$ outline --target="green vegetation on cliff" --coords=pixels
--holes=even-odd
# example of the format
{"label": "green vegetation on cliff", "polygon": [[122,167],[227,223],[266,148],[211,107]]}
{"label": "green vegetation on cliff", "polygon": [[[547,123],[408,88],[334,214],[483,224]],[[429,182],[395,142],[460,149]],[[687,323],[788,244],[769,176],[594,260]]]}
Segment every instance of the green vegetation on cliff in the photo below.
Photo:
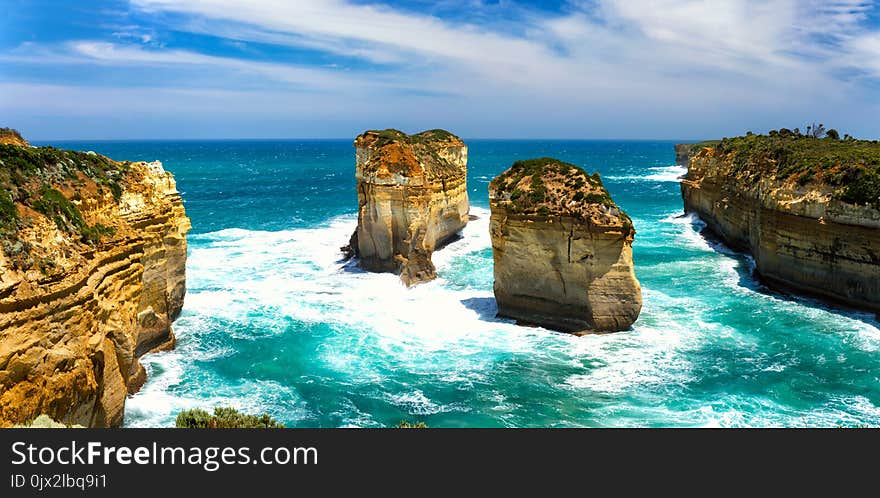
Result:
{"label": "green vegetation on cliff", "polygon": [[[464,146],[460,138],[447,131],[438,129],[430,130],[411,135],[395,129],[368,130],[355,139],[355,145],[368,147],[374,150],[374,154],[365,170],[383,167],[405,177],[424,174],[430,178],[464,177],[466,170],[461,165],[451,161],[441,151],[447,147]],[[397,147],[387,147],[395,143]]]}
{"label": "green vegetation on cliff", "polygon": [[186,410],[179,413],[176,418],[175,424],[176,428],[248,428],[252,429],[269,428],[284,428],[284,425],[279,423],[267,414],[263,414],[259,416],[244,414],[231,407],[215,407],[213,415],[201,409]]}
{"label": "green vegetation on cliff", "polygon": [[720,144],[722,140],[708,140],[690,144],[689,144],[691,149],[695,151],[705,148],[714,147]]}
{"label": "green vegetation on cliff", "polygon": [[[575,165],[549,157],[517,161],[507,170],[493,180],[489,187],[497,199],[504,199],[510,201],[510,206],[515,212],[545,214],[555,211],[553,204],[570,200],[580,204],[599,204],[610,207],[617,207],[604,187],[598,172],[590,175]],[[564,194],[571,193],[570,199]]]}
{"label": "green vegetation on cliff", "polygon": [[830,130],[824,138],[818,138],[795,131],[783,129],[764,135],[751,135],[722,139],[715,148],[720,154],[733,154],[733,164],[736,172],[755,177],[770,174],[781,180],[792,179],[803,185],[815,182],[836,187],[835,197],[845,202],[862,205],[869,204],[880,209],[880,142],[848,138],[840,141],[837,131]]}
{"label": "green vegetation on cliff", "polygon": [[383,130],[369,130],[365,133],[374,133],[378,135],[377,147],[383,146],[394,141],[399,141],[412,144],[426,144],[431,142],[435,142],[455,140],[461,140],[457,136],[445,130],[439,129],[427,130],[416,134],[410,135],[396,129],[387,129]]}
{"label": "green vegetation on cliff", "polygon": [[10,143],[22,145],[27,143],[18,131],[12,128],[0,127],[0,143]]}
{"label": "green vegetation on cliff", "polygon": [[[106,187],[118,202],[122,192],[122,181],[129,168],[129,163],[117,163],[103,156],[94,153],[65,150],[49,147],[35,147],[0,144],[0,241],[7,254],[24,256],[14,259],[19,267],[27,267],[26,248],[16,242],[18,231],[30,222],[20,215],[18,204],[39,212],[55,222],[58,227],[68,233],[78,235],[83,242],[96,243],[105,235],[112,235],[113,229],[98,224],[91,226],[86,223],[74,200],[78,199],[80,189],[86,186],[83,176],[94,181],[100,192]],[[70,199],[57,188],[63,186],[74,192]]]}

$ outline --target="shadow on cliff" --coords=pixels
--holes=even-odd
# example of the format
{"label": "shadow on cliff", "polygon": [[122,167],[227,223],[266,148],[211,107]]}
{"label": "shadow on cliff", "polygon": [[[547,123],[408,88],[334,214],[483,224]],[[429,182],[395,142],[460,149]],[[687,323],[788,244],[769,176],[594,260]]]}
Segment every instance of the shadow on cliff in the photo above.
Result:
{"label": "shadow on cliff", "polygon": [[464,299],[460,301],[465,307],[477,313],[480,320],[490,322],[505,322],[510,320],[501,319],[497,317],[498,310],[496,301],[494,297],[480,297],[478,298],[472,298]]}
{"label": "shadow on cliff", "polygon": [[341,265],[338,271],[346,273],[359,274],[366,273],[368,272],[359,266],[357,257],[353,257],[342,255],[339,259],[335,261],[336,264]]}
{"label": "shadow on cliff", "polygon": [[734,250],[727,246],[714,231],[707,227],[703,227],[699,233],[714,251],[737,261],[735,269],[738,275],[738,285],[742,287],[777,299],[823,310],[846,318],[855,319],[880,328],[880,315],[875,315],[869,311],[853,308],[842,302],[835,302],[819,297],[786,290],[775,286],[768,285],[756,268],[755,263],[751,256],[747,253]]}

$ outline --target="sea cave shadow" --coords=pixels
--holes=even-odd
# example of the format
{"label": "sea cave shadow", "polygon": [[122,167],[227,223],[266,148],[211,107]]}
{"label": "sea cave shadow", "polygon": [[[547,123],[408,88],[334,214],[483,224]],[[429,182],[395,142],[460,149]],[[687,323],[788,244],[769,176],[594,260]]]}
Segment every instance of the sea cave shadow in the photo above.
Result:
{"label": "sea cave shadow", "polygon": [[443,239],[436,244],[433,252],[437,252],[450,245],[454,243],[464,239],[463,235],[460,231],[450,235],[444,239]]}
{"label": "sea cave shadow", "polygon": [[695,224],[701,235],[715,252],[732,259],[737,262],[735,269],[738,275],[737,284],[741,287],[783,301],[790,302],[813,308],[817,308],[842,317],[859,320],[876,327],[880,328],[880,315],[850,306],[843,302],[812,295],[799,293],[771,286],[765,281],[757,270],[754,260],[748,253],[734,250],[726,245],[718,234],[707,226],[700,226]]}
{"label": "sea cave shadow", "polygon": [[359,262],[357,257],[349,257],[342,255],[339,259],[335,261],[336,264],[341,265],[337,271],[344,273],[359,274],[367,273],[368,272],[359,266]]}
{"label": "sea cave shadow", "polygon": [[497,315],[498,310],[496,301],[494,297],[476,297],[472,298],[464,299],[460,301],[465,307],[477,313],[480,320],[495,323],[507,323],[511,320],[500,318]]}

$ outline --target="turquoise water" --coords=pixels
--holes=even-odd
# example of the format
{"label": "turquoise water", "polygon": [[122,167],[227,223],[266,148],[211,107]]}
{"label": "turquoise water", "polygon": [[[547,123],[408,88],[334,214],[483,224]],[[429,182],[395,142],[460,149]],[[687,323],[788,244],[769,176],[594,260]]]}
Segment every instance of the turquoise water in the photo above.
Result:
{"label": "turquoise water", "polygon": [[[267,412],[291,427],[375,427],[419,420],[433,427],[831,426],[880,425],[880,329],[873,315],[833,310],[808,299],[794,299],[767,291],[751,277],[751,261],[701,237],[699,219],[683,218],[678,178],[685,170],[674,166],[673,142],[470,141],[469,188],[474,213],[481,218],[466,227],[463,238],[433,256],[441,279],[406,291],[394,275],[364,273],[339,261],[338,251],[355,227],[354,151],[350,141],[309,141],[219,142],[59,143],[55,145],[101,152],[117,159],[160,160],[175,174],[193,224],[187,272],[189,293],[177,323],[178,349],[143,358],[150,380],[127,404],[126,426],[171,426],[178,410],[229,404],[250,412]],[[573,337],[495,319],[487,194],[487,182],[517,159],[551,155],[601,173],[613,197],[632,217],[638,232],[634,249],[636,272],[644,291],[644,310],[633,331],[603,336]]]}

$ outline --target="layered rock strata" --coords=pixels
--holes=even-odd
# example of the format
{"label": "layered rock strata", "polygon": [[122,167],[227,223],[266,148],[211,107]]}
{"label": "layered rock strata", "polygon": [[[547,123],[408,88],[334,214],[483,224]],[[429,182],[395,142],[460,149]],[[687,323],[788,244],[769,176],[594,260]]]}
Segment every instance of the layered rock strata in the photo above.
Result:
{"label": "layered rock strata", "polygon": [[681,185],[686,212],[696,213],[728,246],[753,255],[758,275],[771,287],[813,295],[876,312],[880,311],[880,178],[876,172],[880,159],[880,143],[813,138],[775,133],[770,136],[751,136],[725,140],[718,146],[701,150],[690,160],[688,173]]}
{"label": "layered rock strata", "polygon": [[397,273],[407,286],[434,279],[437,275],[431,259],[432,252],[455,237],[467,223],[469,207],[466,179],[467,171],[467,148],[461,139],[443,130],[432,130],[413,135],[407,135],[396,130],[366,131],[355,139],[358,204],[358,226],[346,250],[358,258],[359,265],[368,271]]}
{"label": "layered rock strata", "polygon": [[611,199],[598,174],[588,175],[579,167],[550,158],[518,162],[491,182],[489,188],[491,213],[490,226],[494,263],[494,289],[499,315],[516,319],[520,322],[573,333],[608,332],[626,330],[636,321],[642,307],[641,288],[634,274],[632,247],[635,233],[631,220]]}
{"label": "layered rock strata", "polygon": [[185,291],[186,234],[190,225],[172,175],[158,163],[115,162],[97,154],[0,144],[0,181],[6,189],[0,192],[0,400],[0,427],[27,422],[43,414],[68,426],[111,427],[122,425],[125,396],[138,390],[147,377],[137,358],[148,352],[174,347],[174,337],[171,324],[182,308]]}

